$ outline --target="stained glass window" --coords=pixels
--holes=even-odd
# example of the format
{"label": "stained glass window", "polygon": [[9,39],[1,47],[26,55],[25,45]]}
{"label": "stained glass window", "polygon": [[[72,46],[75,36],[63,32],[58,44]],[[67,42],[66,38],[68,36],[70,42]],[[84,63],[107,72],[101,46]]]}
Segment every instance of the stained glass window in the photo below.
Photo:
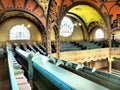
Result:
{"label": "stained glass window", "polygon": [[97,29],[95,34],[95,38],[98,38],[96,39],[100,38],[99,39],[104,38],[104,33],[102,29]]}
{"label": "stained glass window", "polygon": [[23,24],[21,25],[15,25],[15,26],[11,28],[10,33],[9,31],[10,40],[29,40],[30,38],[30,32],[28,28],[24,25]]}
{"label": "stained glass window", "polygon": [[60,27],[60,35],[64,37],[68,37],[68,36],[72,35],[72,34],[74,30],[74,25],[71,19],[65,16],[62,20]]}

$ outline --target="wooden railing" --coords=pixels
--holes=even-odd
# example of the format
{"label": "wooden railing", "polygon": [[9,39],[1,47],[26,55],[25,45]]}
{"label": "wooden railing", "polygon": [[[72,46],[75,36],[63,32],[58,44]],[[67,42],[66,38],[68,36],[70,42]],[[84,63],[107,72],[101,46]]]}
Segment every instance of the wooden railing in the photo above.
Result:
{"label": "wooden railing", "polygon": [[[105,59],[109,57],[109,48],[103,48],[99,49],[85,50],[76,51],[62,52],[60,54],[60,59],[66,60],[70,60],[72,62],[77,63],[81,63],[93,61],[101,60]],[[112,48],[111,51],[111,57],[120,57],[120,48]],[[51,55],[55,57],[56,57],[56,56],[55,52],[54,54]]]}
{"label": "wooden railing", "polygon": [[112,48],[111,55],[113,57],[115,57],[120,58],[120,48]]}

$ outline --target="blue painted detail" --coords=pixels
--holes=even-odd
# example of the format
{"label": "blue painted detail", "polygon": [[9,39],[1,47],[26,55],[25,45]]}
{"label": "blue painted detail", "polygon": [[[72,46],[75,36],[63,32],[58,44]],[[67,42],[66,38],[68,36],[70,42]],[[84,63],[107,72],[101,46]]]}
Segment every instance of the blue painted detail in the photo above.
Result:
{"label": "blue painted detail", "polygon": [[92,72],[95,72],[96,70],[96,68],[94,68],[93,67]]}
{"label": "blue painted detail", "polygon": [[[28,60],[30,59],[32,62],[32,66],[38,70],[39,72],[40,73],[44,75],[44,76],[61,90],[89,90],[87,89],[92,90],[109,90],[109,89],[103,86],[91,81],[84,78],[73,73],[66,70],[55,65],[56,64],[49,63],[49,59],[45,56],[40,55],[40,57],[37,56],[37,58],[35,55],[31,55],[29,58],[29,55],[31,53],[26,53],[20,50],[17,50],[21,57],[23,56],[23,58]],[[91,73],[91,69],[88,68],[83,65],[84,64],[79,64],[76,69],[76,70],[81,69],[85,69],[86,72],[86,67]],[[95,71],[95,69],[92,70]]]}
{"label": "blue painted detail", "polygon": [[13,88],[10,90],[19,90],[15,77],[13,67],[11,60],[12,58],[13,60],[12,55],[12,53],[10,51],[8,54],[8,64],[10,77],[11,88]]}
{"label": "blue painted detail", "polygon": [[55,76],[50,73],[41,67],[37,62],[33,62],[33,66],[40,72],[48,79],[53,83],[61,90],[76,90],[66,84],[60,80]]}
{"label": "blue painted detail", "polygon": [[75,67],[76,70],[83,69],[84,65],[82,64],[77,64],[76,69]]}
{"label": "blue painted detail", "polygon": [[33,71],[32,62],[32,58],[34,53],[32,52],[27,53],[27,52],[24,51],[19,48],[17,48],[15,49],[17,54],[18,54],[23,58],[24,58],[25,61],[26,59],[28,66],[28,71],[27,69],[28,75],[28,79],[31,80],[33,79]]}

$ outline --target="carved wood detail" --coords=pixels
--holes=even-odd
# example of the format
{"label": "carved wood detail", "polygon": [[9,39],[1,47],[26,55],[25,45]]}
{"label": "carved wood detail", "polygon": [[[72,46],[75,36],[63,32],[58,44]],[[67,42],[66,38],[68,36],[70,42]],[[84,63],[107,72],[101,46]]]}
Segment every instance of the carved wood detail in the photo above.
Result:
{"label": "carved wood detail", "polygon": [[59,28],[57,24],[53,26],[55,27],[53,28],[55,32],[55,36],[56,48],[56,55],[57,53],[56,57],[59,58],[60,56],[60,45],[59,32]]}
{"label": "carved wood detail", "polygon": [[105,29],[106,30],[105,24],[104,26],[102,23],[96,21],[91,23],[90,23],[88,27],[88,33],[90,33],[95,27],[99,27]]}
{"label": "carved wood detail", "polygon": [[[100,49],[96,49],[88,50],[76,51],[64,52],[60,52],[60,59],[65,60],[66,60],[76,63],[83,63],[88,62],[101,60],[105,59],[109,57],[109,48],[104,48]],[[111,51],[111,58],[115,57],[120,58],[120,48],[112,48]],[[51,55],[55,57],[56,57],[56,53],[55,53],[53,54]]]}
{"label": "carved wood detail", "polygon": [[51,0],[49,4],[49,6],[50,6],[48,11],[49,15],[47,17],[47,24],[46,28],[47,32],[47,50],[48,54],[51,54],[51,37],[50,34],[51,36],[51,31],[53,27],[52,28],[52,24],[55,22],[57,22],[58,18],[58,11],[60,6],[60,2],[59,4],[57,0]]}

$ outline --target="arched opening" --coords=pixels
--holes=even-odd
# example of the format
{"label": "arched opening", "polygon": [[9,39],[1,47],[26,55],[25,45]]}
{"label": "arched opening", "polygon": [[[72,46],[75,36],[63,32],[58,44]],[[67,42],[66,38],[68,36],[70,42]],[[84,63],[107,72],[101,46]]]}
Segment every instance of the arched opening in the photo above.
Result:
{"label": "arched opening", "polygon": [[98,28],[95,33],[95,38],[98,39],[103,39],[104,37],[104,33],[102,29]]}
{"label": "arched opening", "polygon": [[12,40],[30,40],[30,32],[28,28],[26,28],[30,26],[26,26],[23,24],[21,25],[16,25],[12,27],[9,33],[9,39]]}

